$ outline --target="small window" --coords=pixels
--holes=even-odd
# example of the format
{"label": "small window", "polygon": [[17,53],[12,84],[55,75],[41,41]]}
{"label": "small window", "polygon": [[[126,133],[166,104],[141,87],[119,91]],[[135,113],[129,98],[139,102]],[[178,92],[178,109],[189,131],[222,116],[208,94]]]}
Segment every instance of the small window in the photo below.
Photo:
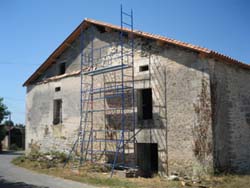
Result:
{"label": "small window", "polygon": [[62,123],[62,100],[60,99],[56,99],[58,100],[54,100],[53,107],[54,112],[53,115],[53,124],[55,125],[61,123]]}
{"label": "small window", "polygon": [[139,72],[149,71],[147,70],[149,70],[149,66],[148,65],[144,65],[139,67]]}
{"label": "small window", "polygon": [[138,90],[138,96],[137,94],[138,101],[137,99],[138,103],[137,105],[138,111],[138,119],[141,120],[146,120],[151,119],[153,118],[152,107],[152,89],[150,88],[146,88],[148,89],[142,89]]}
{"label": "small window", "polygon": [[57,92],[61,91],[61,87],[56,87],[55,90],[55,92]]}
{"label": "small window", "polygon": [[63,63],[59,64],[59,75],[65,74],[66,67],[66,63]]}

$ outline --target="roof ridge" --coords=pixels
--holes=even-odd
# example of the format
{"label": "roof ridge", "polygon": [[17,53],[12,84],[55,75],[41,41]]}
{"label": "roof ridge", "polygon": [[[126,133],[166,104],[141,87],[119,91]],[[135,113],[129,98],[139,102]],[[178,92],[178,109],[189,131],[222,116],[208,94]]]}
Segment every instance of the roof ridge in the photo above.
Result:
{"label": "roof ridge", "polygon": [[[179,45],[183,47],[192,48],[190,49],[201,51],[206,53],[206,54],[222,56],[226,58],[228,58],[228,60],[233,61],[247,65],[249,65],[245,63],[235,59],[227,55],[221,53],[214,50],[209,49],[205,47],[200,47],[202,46],[192,44],[187,42],[183,42],[183,41],[164,36],[157,34],[152,33],[139,30],[135,29],[137,30],[134,30],[134,33],[137,34],[144,36],[152,37],[155,39],[161,40],[166,42],[176,44],[174,45]],[[86,18],[85,21],[86,21],[93,24],[103,25],[113,27],[120,30],[120,26],[118,29],[118,26],[105,22],[96,20],[91,18]],[[125,31],[130,31],[131,33],[131,30],[127,28],[124,28]]]}
{"label": "roof ridge", "polygon": [[[123,28],[123,31],[130,33],[132,33],[141,37],[148,38],[156,40],[160,40],[160,41],[175,45],[180,47],[189,49],[198,52],[206,54],[209,57],[211,57],[223,60],[226,63],[237,65],[250,70],[250,65],[246,64],[231,57],[212,50],[185,42],[184,42],[174,39],[156,34],[151,33],[138,30],[134,30],[133,33],[130,29],[126,28]],[[95,20],[90,18],[84,18],[84,19],[79,25],[52,53],[45,61],[44,63],[40,65],[38,69],[27,79],[23,85],[24,86],[28,85],[28,84],[34,80],[53,63],[54,59],[55,59],[66,49],[68,45],[66,44],[70,43],[76,39],[79,35],[83,27],[84,29],[86,25],[85,23],[87,23],[101,26],[106,27],[117,30],[121,31],[121,27],[119,26],[104,22]]]}
{"label": "roof ridge", "polygon": [[[156,38],[160,40],[165,40],[167,42],[173,42],[182,44],[199,49],[207,53],[211,52],[211,50],[210,49],[189,43],[185,42],[175,39],[165,36],[148,32],[143,31],[136,29],[133,32],[136,34],[145,35],[150,36]],[[120,30],[120,26],[118,29],[118,26],[105,22],[100,21],[88,18],[86,18],[85,21],[86,21],[93,24],[97,24],[104,25],[108,26],[113,27]],[[130,31],[131,33],[131,30],[125,27],[126,28],[122,28],[126,31]]]}

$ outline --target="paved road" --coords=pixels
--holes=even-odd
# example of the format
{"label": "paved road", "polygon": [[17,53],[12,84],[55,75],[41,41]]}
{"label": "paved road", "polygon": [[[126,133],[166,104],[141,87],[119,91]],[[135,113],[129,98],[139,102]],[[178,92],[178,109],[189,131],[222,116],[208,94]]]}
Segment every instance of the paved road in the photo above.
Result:
{"label": "paved road", "polygon": [[20,155],[20,153],[3,152],[1,153],[0,154],[0,188],[95,188],[92,186],[72,181],[54,177],[42,174],[37,173],[18,167],[17,167],[12,164],[11,165],[11,160],[18,155]]}

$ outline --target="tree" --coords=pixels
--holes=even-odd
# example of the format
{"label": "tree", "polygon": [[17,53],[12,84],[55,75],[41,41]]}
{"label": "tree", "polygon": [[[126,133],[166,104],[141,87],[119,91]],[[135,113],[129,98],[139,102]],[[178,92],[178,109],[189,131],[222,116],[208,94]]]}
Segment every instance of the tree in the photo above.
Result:
{"label": "tree", "polygon": [[7,110],[7,106],[3,103],[3,98],[0,98],[0,124],[4,118],[8,115],[11,113]]}
{"label": "tree", "polygon": [[1,124],[5,126],[10,126],[10,127],[14,126],[14,122],[10,120],[7,120],[3,122],[5,123]]}
{"label": "tree", "polygon": [[25,126],[26,125],[19,123],[17,123],[16,122],[15,127],[24,128]]}
{"label": "tree", "polygon": [[[0,152],[2,149],[2,145],[1,141],[5,138],[7,131],[4,125],[1,125],[1,123],[6,116],[10,114],[11,113],[7,110],[7,106],[3,103],[3,98],[0,98]],[[10,123],[9,121],[8,123]]]}
{"label": "tree", "polygon": [[7,131],[5,127],[6,126],[0,125],[0,153],[2,150],[2,143],[1,142],[5,137],[7,133]]}
{"label": "tree", "polygon": [[[4,139],[6,135],[7,131],[5,127],[6,126],[0,125],[0,142]],[[0,144],[1,144],[2,143],[0,143]]]}

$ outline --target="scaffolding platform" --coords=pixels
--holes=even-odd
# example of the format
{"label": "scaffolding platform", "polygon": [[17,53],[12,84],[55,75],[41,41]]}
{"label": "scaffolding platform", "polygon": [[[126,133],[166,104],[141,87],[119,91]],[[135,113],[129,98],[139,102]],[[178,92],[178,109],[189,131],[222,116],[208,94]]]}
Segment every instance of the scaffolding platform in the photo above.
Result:
{"label": "scaffolding platform", "polygon": [[[135,135],[137,134],[135,130],[135,100],[134,77],[134,38],[127,35],[123,28],[124,26],[129,26],[133,34],[133,12],[127,13],[123,11],[121,6],[121,26],[119,38],[120,42],[115,52],[109,49],[111,45],[98,46],[98,48],[95,48],[93,32],[90,31],[87,36],[85,36],[83,29],[80,36],[81,48],[80,89],[80,123],[76,141],[74,143],[68,157],[67,162],[71,159],[74,161],[79,161],[79,167],[85,163],[89,158],[91,162],[95,162],[97,156],[101,157],[108,153],[113,154],[113,160],[111,164],[111,178],[116,167],[127,167],[125,157],[129,154],[135,155]],[[100,122],[99,115],[104,118],[103,125],[97,126],[93,126]],[[113,148],[106,148],[107,143],[113,144]],[[110,115],[118,119],[110,121]],[[87,37],[88,45],[84,44],[85,37]],[[99,105],[94,105],[94,102],[100,102]],[[124,20],[123,16],[126,16],[126,23]],[[102,87],[96,88],[95,84]],[[113,126],[115,130],[109,128]],[[128,23],[128,17],[131,23]]]}
{"label": "scaffolding platform", "polygon": [[110,72],[117,71],[123,69],[129,68],[131,66],[124,64],[120,65],[116,65],[110,66],[99,68],[95,70],[88,71],[83,73],[85,75],[93,76],[101,74],[109,73]]}
{"label": "scaffolding platform", "polygon": [[116,86],[111,86],[103,88],[101,88],[87,89],[81,92],[82,93],[86,93],[95,94],[105,92],[120,91],[123,89],[125,90],[129,89],[133,89],[133,88],[128,86],[122,85],[114,85]]}

